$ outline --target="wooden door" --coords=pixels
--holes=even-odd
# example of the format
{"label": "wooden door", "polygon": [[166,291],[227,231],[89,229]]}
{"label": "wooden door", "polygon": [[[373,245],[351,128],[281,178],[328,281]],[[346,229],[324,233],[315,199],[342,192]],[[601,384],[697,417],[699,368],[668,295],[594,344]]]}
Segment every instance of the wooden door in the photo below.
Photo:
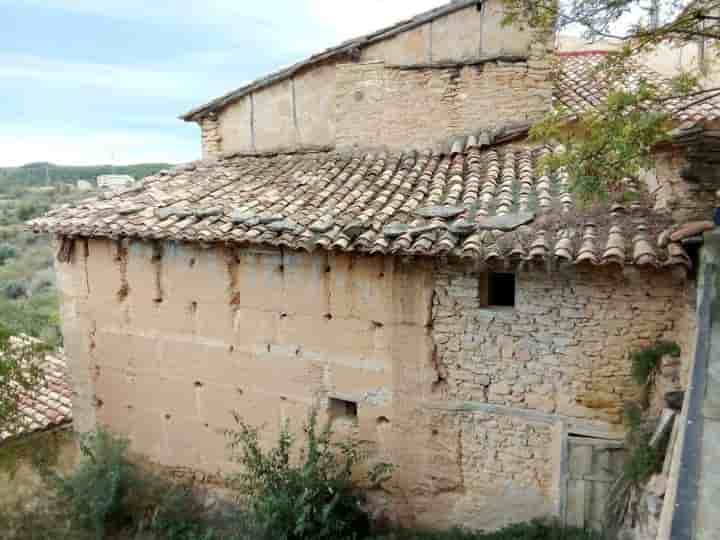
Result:
{"label": "wooden door", "polygon": [[621,442],[577,436],[568,436],[567,441],[565,467],[563,478],[565,479],[563,520],[568,525],[601,531],[604,522],[605,506],[610,488],[622,467],[626,455]]}

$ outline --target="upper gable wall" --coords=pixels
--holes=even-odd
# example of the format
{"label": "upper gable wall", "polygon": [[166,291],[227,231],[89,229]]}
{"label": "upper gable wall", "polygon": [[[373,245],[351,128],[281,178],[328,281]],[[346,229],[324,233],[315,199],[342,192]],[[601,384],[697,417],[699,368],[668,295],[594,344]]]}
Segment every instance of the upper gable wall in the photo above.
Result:
{"label": "upper gable wall", "polygon": [[[323,147],[335,147],[337,142],[338,115],[345,113],[346,105],[339,111],[337,99],[337,65],[347,63],[347,57],[312,66],[288,79],[279,81],[243,97],[216,113],[201,120],[204,157],[239,152],[271,152]],[[500,54],[528,55],[533,38],[531,31],[514,26],[502,27],[502,0],[487,0],[478,7],[473,5],[438,18],[415,28],[363,48],[358,59],[361,63],[379,61],[391,66],[424,65],[453,62],[468,62]],[[375,145],[386,144],[382,136],[376,133],[371,142]],[[484,108],[493,109],[493,103],[489,99]],[[448,126],[439,126],[440,133],[447,131]],[[396,113],[402,118],[402,111],[390,111]]]}

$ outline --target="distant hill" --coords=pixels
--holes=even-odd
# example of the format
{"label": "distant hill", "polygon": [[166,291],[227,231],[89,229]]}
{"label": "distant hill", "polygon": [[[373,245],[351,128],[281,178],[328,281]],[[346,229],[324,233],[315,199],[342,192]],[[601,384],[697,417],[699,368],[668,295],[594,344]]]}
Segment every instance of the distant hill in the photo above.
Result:
{"label": "distant hill", "polygon": [[7,184],[19,184],[31,186],[37,186],[50,184],[74,182],[81,179],[94,181],[97,176],[105,174],[118,174],[129,175],[137,179],[141,179],[145,177],[156,173],[161,170],[173,167],[169,163],[148,163],[123,166],[100,165],[92,166],[62,166],[44,162],[35,162],[18,167],[0,167],[0,183]]}

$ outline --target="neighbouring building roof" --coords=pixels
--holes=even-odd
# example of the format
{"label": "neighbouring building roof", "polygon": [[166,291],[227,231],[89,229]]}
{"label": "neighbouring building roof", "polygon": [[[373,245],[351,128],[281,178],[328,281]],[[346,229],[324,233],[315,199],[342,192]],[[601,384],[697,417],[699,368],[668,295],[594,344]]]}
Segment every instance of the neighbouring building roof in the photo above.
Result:
{"label": "neighbouring building roof", "polygon": [[[575,114],[584,113],[601,106],[605,102],[608,92],[607,81],[603,81],[601,64],[607,57],[608,51],[580,51],[559,53],[559,76],[556,83],[555,100]],[[692,95],[663,102],[663,112],[669,113],[678,121],[713,121],[720,120],[720,95]],[[662,88],[671,89],[671,81],[659,73],[646,66],[636,62],[632,67],[631,78],[625,83],[629,86],[644,79]]]}
{"label": "neighbouring building roof", "polygon": [[124,238],[265,245],[312,251],[317,249],[374,254],[395,254],[463,257],[491,264],[530,261],[659,266],[690,263],[680,243],[669,241],[668,218],[638,203],[591,212],[579,211],[566,179],[536,175],[536,161],[550,149],[513,143],[492,145],[494,135],[486,133],[455,141],[450,151],[407,152],[402,154],[321,152],[260,156],[237,156],[191,164],[150,177],[137,186],[53,210],[30,224],[35,231],[47,231],[66,236]]}
{"label": "neighbouring building roof", "polygon": [[21,422],[23,426],[19,432],[12,434],[6,431],[0,431],[0,444],[6,440],[20,436],[27,435],[71,422],[72,418],[71,400],[72,392],[66,360],[62,357],[47,355],[41,367],[43,375],[38,386],[31,391],[22,395],[20,404]]}

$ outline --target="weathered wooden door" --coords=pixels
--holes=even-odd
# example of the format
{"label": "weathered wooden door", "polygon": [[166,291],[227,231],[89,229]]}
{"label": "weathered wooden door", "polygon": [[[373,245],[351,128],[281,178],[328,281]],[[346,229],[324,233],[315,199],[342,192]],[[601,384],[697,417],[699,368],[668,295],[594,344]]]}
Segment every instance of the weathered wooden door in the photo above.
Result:
{"label": "weathered wooden door", "polygon": [[567,525],[601,530],[603,525],[606,501],[612,484],[622,467],[625,456],[622,443],[608,440],[575,436],[568,436],[567,441],[565,467],[563,477],[565,482],[564,497],[564,520]]}

